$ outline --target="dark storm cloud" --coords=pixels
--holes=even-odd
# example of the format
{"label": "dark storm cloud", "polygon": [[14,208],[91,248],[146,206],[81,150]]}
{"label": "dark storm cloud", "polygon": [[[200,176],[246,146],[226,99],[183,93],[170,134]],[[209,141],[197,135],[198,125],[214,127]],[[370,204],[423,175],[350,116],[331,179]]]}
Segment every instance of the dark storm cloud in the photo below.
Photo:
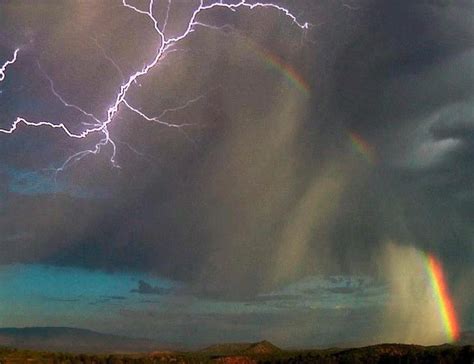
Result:
{"label": "dark storm cloud", "polygon": [[[437,253],[442,259],[454,288],[468,274],[474,258],[472,239],[474,157],[472,138],[472,105],[474,98],[474,5],[468,1],[359,1],[354,11],[337,1],[304,2],[305,13],[315,25],[305,42],[300,31],[273,14],[256,27],[244,13],[227,20],[241,33],[201,30],[150,77],[134,88],[129,101],[151,116],[203,93],[207,96],[192,108],[175,113],[171,121],[194,124],[182,131],[148,123],[127,110],[121,110],[112,131],[118,147],[119,170],[109,167],[110,149],[87,159],[58,176],[62,193],[52,194],[42,176],[32,173],[24,183],[43,188],[28,196],[14,188],[13,171],[37,171],[92,143],[71,142],[54,132],[25,130],[20,134],[1,140],[1,170],[7,171],[0,188],[0,228],[5,242],[1,262],[40,262],[113,271],[140,270],[186,283],[194,296],[252,302],[259,294],[271,292],[305,276],[316,274],[368,274],[384,280],[385,269],[380,256],[388,239]],[[17,34],[18,45],[32,39],[26,58],[16,67],[4,89],[12,90],[8,99],[1,125],[6,125],[17,112],[36,118],[65,118],[73,126],[85,120],[74,111],[64,109],[51,94],[43,76],[33,64],[38,60],[64,95],[92,112],[103,113],[122,78],[90,38],[97,38],[125,75],[142,67],[157,45],[151,28],[124,8],[77,3],[73,6],[38,7],[39,13],[11,3],[6,7],[7,33]],[[286,82],[283,75],[266,66],[267,61],[251,48],[256,44],[290,63],[312,87],[308,97]],[[355,132],[376,151],[374,164],[354,149],[348,133]],[[358,285],[347,286],[335,278],[329,293],[358,293]],[[142,281],[134,293],[163,294],[167,291]],[[458,295],[468,318],[473,302]],[[63,16],[77,10],[77,16]],[[74,194],[86,190],[93,194]]]}
{"label": "dark storm cloud", "polygon": [[142,280],[141,279],[138,283],[138,288],[136,289],[132,289],[131,292],[147,295],[165,295],[170,293],[171,291],[170,289],[156,286],[152,286],[152,285]]}
{"label": "dark storm cloud", "polygon": [[467,14],[472,11],[472,4],[461,6],[456,2],[446,7],[430,6],[430,2],[408,1],[379,1],[373,3],[367,11],[367,21],[336,61],[337,95],[333,101],[350,113],[349,127],[362,132],[368,138],[384,137],[384,132],[394,133],[405,123],[409,122],[413,128],[414,119],[432,113],[444,105],[470,97],[473,91],[471,72],[472,67],[469,52],[473,45],[472,30]]}

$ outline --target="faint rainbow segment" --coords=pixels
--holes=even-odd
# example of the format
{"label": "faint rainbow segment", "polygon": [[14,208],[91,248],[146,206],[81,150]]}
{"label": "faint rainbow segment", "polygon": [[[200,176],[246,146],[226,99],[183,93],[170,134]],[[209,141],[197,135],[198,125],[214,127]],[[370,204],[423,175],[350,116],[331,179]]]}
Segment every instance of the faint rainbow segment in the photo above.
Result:
{"label": "faint rainbow segment", "polygon": [[307,80],[289,63],[286,62],[283,58],[248,38],[245,39],[247,45],[264,63],[266,67],[284,76],[286,80],[306,97],[310,96],[311,92],[311,87]]}
{"label": "faint rainbow segment", "polygon": [[436,299],[439,312],[441,316],[445,332],[448,338],[452,342],[458,340],[460,335],[460,329],[455,308],[446,283],[442,266],[440,262],[431,254],[426,254],[426,263],[431,285]]}
{"label": "faint rainbow segment", "polygon": [[374,148],[358,134],[354,132],[349,132],[349,138],[352,146],[355,151],[362,156],[371,164],[375,164],[376,162],[376,157]]}
{"label": "faint rainbow segment", "polygon": [[306,96],[309,96],[311,92],[310,86],[306,80],[289,64],[284,62],[279,56],[268,51],[260,48],[259,52],[265,61],[266,65],[271,68],[284,75],[287,80],[293,85],[303,94]]}

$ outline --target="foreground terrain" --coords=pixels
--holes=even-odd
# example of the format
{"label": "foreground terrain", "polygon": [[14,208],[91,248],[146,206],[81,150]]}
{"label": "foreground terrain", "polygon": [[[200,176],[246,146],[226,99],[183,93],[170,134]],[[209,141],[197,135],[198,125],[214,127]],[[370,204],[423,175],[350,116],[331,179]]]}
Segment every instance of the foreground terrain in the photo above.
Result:
{"label": "foreground terrain", "polygon": [[247,344],[216,345],[200,351],[188,352],[163,351],[139,354],[78,354],[55,352],[44,352],[4,348],[0,348],[0,363],[37,363],[94,364],[157,363],[225,363],[234,364],[267,363],[321,363],[325,364],[348,363],[408,363],[412,364],[421,363],[462,363],[470,364],[474,363],[474,346],[470,345],[462,346],[445,345],[426,347],[414,345],[392,344],[383,344],[359,348],[292,351],[281,350],[267,341],[257,343]]}

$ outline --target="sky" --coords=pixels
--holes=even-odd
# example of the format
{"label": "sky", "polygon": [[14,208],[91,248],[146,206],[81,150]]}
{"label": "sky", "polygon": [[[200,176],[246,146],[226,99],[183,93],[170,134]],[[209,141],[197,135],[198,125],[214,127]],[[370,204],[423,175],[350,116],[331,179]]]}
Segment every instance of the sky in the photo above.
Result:
{"label": "sky", "polygon": [[[14,1],[0,2],[0,65],[0,139],[0,327],[69,326],[145,338],[187,347],[199,347],[217,342],[269,340],[282,347],[314,347],[343,343],[398,342],[436,344],[452,341],[455,320],[461,331],[474,330],[473,280],[474,276],[473,178],[474,174],[474,4],[470,1],[414,0],[275,0],[272,7],[217,7],[200,11],[190,33],[163,50],[163,42],[184,34],[200,2],[189,0],[155,1],[150,14],[148,1]],[[110,113],[125,84],[125,96]],[[455,314],[445,316],[450,302]]]}

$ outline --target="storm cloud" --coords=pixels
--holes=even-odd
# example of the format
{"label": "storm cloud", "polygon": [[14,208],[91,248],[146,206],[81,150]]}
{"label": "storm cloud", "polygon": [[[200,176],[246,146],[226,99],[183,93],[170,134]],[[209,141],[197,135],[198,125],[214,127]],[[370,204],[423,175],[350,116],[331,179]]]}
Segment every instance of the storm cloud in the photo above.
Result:
{"label": "storm cloud", "polygon": [[[364,286],[334,282],[335,276],[367,276],[388,286],[387,292],[400,300],[393,305],[360,308],[368,341],[391,338],[418,342],[423,333],[418,327],[379,328],[376,323],[395,315],[408,319],[424,308],[434,316],[428,293],[418,299],[426,305],[409,312],[413,281],[396,276],[408,274],[403,252],[413,257],[428,251],[442,260],[463,328],[473,328],[474,307],[468,287],[473,275],[474,250],[473,246],[474,108],[474,5],[469,1],[314,1],[282,2],[314,25],[305,33],[275,11],[212,12],[205,21],[219,25],[232,25],[219,30],[203,28],[195,32],[132,90],[129,102],[152,116],[201,96],[198,101],[169,115],[167,122],[188,125],[179,129],[149,122],[123,107],[110,131],[117,144],[118,168],[112,168],[110,147],[56,174],[52,173],[68,156],[97,142],[72,140],[54,130],[22,127],[15,135],[0,135],[0,263],[44,264],[110,272],[141,272],[183,284],[171,303],[189,298],[225,302],[275,302],[261,297],[270,294],[290,303],[285,289],[309,277],[319,276],[334,280],[311,298],[316,302],[326,294],[336,294],[342,302],[350,295],[364,295]],[[0,63],[20,46],[19,62],[9,69],[0,94],[0,128],[8,127],[17,115],[37,120],[64,120],[67,125],[80,131],[84,115],[63,106],[51,91],[48,76],[63,97],[100,116],[105,113],[124,77],[141,68],[158,46],[152,26],[117,2],[43,2],[39,5],[20,1],[0,4]],[[234,313],[235,319],[222,319],[223,325],[262,321],[263,331],[287,343],[280,328],[292,321],[297,327],[304,316],[320,320],[337,315],[337,330],[355,332],[359,329],[333,311],[301,309],[296,315]],[[293,68],[310,87],[306,95],[261,55],[271,53]],[[176,2],[169,31],[177,31],[192,7]],[[162,295],[171,292],[141,280],[131,292]],[[304,325],[298,337],[318,339],[325,332]],[[212,340],[210,318],[201,313],[194,318]],[[149,312],[124,307],[120,317],[141,317]],[[178,332],[183,313],[176,313],[174,339],[191,340]],[[251,336],[251,324],[236,332],[235,337]],[[337,341],[337,333],[330,332],[324,342]],[[444,340],[435,334],[428,342]],[[416,265],[411,275],[423,269]]]}

